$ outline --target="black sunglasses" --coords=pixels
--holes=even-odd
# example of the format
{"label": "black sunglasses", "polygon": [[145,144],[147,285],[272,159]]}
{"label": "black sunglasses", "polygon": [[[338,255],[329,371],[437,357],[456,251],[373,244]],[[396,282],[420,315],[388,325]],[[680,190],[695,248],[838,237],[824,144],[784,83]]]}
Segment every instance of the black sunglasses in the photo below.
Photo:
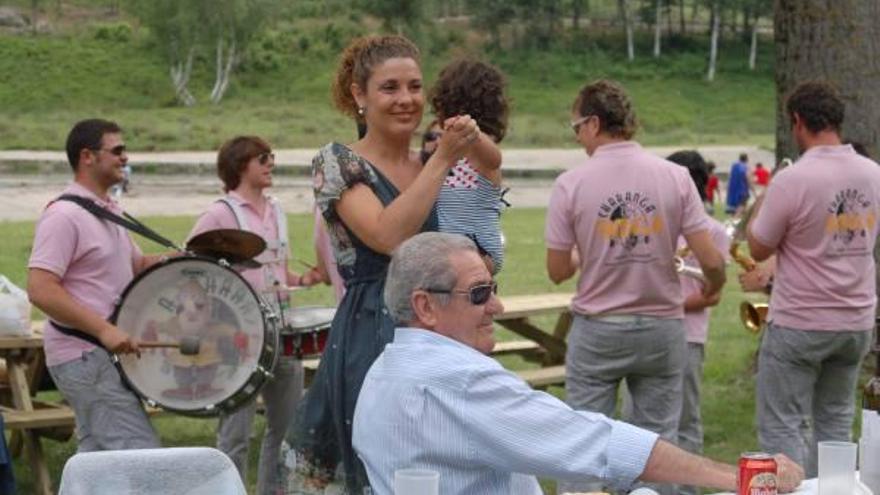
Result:
{"label": "black sunglasses", "polygon": [[258,161],[260,165],[264,166],[268,163],[271,158],[272,163],[273,162],[275,161],[275,157],[274,153],[270,152],[265,152],[258,155]]}
{"label": "black sunglasses", "polygon": [[497,282],[494,281],[488,284],[482,284],[471,287],[466,290],[461,290],[451,289],[447,290],[435,289],[422,289],[430,293],[453,294],[460,294],[467,295],[470,303],[474,305],[483,305],[487,303],[492,295],[497,293]]}
{"label": "black sunglasses", "polygon": [[125,153],[127,149],[125,145],[118,145],[110,149],[100,148],[91,148],[92,151],[105,151],[112,154],[116,156],[121,156]]}

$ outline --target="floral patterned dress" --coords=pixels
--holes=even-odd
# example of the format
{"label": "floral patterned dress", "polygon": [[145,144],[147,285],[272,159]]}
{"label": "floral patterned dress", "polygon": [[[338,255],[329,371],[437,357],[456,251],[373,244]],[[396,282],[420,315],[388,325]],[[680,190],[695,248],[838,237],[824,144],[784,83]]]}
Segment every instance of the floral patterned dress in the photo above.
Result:
{"label": "floral patterned dress", "polygon": [[[296,422],[291,431],[291,443],[299,455],[297,470],[301,475],[326,479],[332,478],[340,461],[344,465],[346,492],[360,495],[368,484],[366,473],[351,444],[353,417],[357,398],[366,373],[374,361],[392,339],[395,325],[383,303],[385,276],[391,257],[371,250],[347,227],[336,213],[335,206],[344,191],[358,183],[367,184],[385,207],[401,193],[380,171],[345,145],[332,143],[322,148],[312,162],[314,189],[317,205],[326,223],[340,273],[345,282],[346,292],[338,307],[316,375],[298,411]],[[432,210],[421,231],[437,231],[437,214]]]}

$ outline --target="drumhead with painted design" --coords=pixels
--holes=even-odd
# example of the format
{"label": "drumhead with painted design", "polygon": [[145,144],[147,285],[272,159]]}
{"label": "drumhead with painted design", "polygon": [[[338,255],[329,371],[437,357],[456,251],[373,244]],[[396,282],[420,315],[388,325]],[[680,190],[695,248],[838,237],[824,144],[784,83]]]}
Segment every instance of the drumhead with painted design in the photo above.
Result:
{"label": "drumhead with painted design", "polygon": [[[182,355],[178,349],[143,349],[140,358],[133,355],[118,356],[124,376],[137,393],[152,403],[174,411],[199,415],[216,414],[233,395],[253,396],[262,381],[254,382],[253,377],[259,370],[265,346],[274,344],[266,341],[266,311],[252,289],[238,273],[211,260],[196,258],[175,258],[153,267],[134,280],[125,291],[114,317],[117,326],[140,341],[178,342],[183,338],[198,339],[198,354]],[[227,404],[229,409],[241,404]],[[274,365],[274,355],[268,369]]]}

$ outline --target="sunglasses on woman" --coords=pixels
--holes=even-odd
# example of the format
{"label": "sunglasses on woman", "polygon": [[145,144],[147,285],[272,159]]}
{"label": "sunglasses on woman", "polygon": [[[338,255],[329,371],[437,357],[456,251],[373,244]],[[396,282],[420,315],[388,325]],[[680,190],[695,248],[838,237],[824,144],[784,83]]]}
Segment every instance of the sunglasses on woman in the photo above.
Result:
{"label": "sunglasses on woman", "polygon": [[497,293],[497,284],[494,280],[492,283],[476,285],[465,290],[459,289],[451,289],[447,290],[435,289],[424,289],[425,291],[430,293],[453,294],[458,294],[467,295],[470,303],[477,306],[486,304],[492,295]]}

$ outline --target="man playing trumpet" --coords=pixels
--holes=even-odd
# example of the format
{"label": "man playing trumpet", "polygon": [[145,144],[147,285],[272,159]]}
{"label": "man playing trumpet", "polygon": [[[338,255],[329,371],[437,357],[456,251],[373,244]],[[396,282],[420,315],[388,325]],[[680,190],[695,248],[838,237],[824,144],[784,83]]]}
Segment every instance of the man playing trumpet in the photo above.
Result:
{"label": "man playing trumpet", "polygon": [[[682,405],[677,439],[679,447],[696,454],[701,454],[703,445],[703,433],[700,406],[700,392],[703,373],[703,367],[710,316],[710,308],[719,303],[720,297],[706,297],[703,293],[703,283],[698,279],[687,276],[680,276],[681,286],[684,302],[684,325],[687,343],[687,352],[684,366],[682,384]],[[666,158],[670,161],[679,164],[687,169],[701,197],[705,200],[705,191],[708,178],[708,168],[702,156],[697,151],[679,151]],[[708,217],[708,231],[715,247],[722,253],[729,253],[730,239],[723,224],[712,218]],[[696,258],[691,254],[683,254],[681,250],[687,246],[684,237],[679,237],[679,250],[686,267],[697,266]],[[681,486],[678,494],[697,494],[699,489],[692,486]]]}
{"label": "man playing trumpet", "polygon": [[769,320],[758,358],[757,395],[757,417],[759,441],[763,451],[785,454],[804,466],[808,477],[817,476],[817,441],[850,439],[854,410],[853,393],[861,361],[868,350],[876,306],[873,251],[878,231],[877,218],[880,213],[880,168],[872,161],[857,154],[850,145],[841,145],[840,130],[844,116],[844,104],[834,89],[823,83],[800,84],[785,102],[794,138],[803,154],[795,165],[778,174],[769,186],[764,199],[757,204],[746,233],[752,256],[760,262],[775,254],[777,265],[771,297]]}

